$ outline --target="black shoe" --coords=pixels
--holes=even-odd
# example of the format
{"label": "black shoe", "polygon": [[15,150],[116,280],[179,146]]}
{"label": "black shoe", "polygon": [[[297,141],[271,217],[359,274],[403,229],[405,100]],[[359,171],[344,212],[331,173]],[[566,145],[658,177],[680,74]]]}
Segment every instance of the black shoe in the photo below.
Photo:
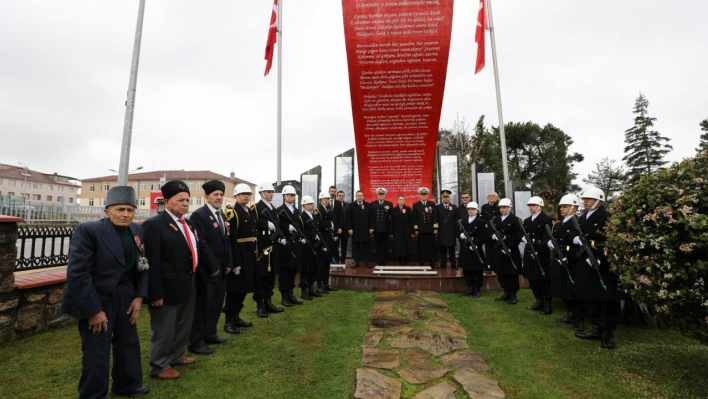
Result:
{"label": "black shoe", "polygon": [[227,338],[222,338],[218,336],[215,334],[211,335],[210,335],[205,338],[205,343],[208,344],[223,344],[229,341],[228,340]]}
{"label": "black shoe", "polygon": [[316,292],[322,294],[329,294],[329,293],[325,288],[323,285],[318,285]]}
{"label": "black shoe", "polygon": [[537,311],[542,309],[543,307],[543,302],[539,299],[537,298],[535,303],[531,305],[526,307],[526,309]]}
{"label": "black shoe", "polygon": [[593,325],[592,329],[588,332],[576,332],[575,337],[582,339],[591,340],[598,340],[602,339],[600,331],[599,326],[595,325]]}
{"label": "black shoe", "polygon": [[308,289],[306,288],[301,288],[301,298],[304,300],[312,301],[313,299]]}
{"label": "black shoe", "polygon": [[268,317],[268,313],[267,311],[264,303],[261,303],[257,305],[257,316],[260,318],[266,318]]}
{"label": "black shoe", "polygon": [[265,300],[265,305],[264,303],[265,310],[269,313],[280,313],[285,311],[283,310],[285,309],[274,306],[270,298],[269,298]]}
{"label": "black shoe", "polygon": [[366,262],[366,267],[368,268],[372,268],[374,267],[371,262]]}
{"label": "black shoe", "polygon": [[506,290],[505,290],[503,295],[499,297],[495,298],[495,300],[500,301],[508,301],[510,298],[509,292]]}
{"label": "black shoe", "polygon": [[601,347],[605,349],[614,349],[615,345],[613,335],[614,334],[610,331],[603,331],[602,334],[602,338]]}
{"label": "black shoe", "polygon": [[359,266],[359,262],[355,261],[351,267],[352,268],[358,268]]}
{"label": "black shoe", "polygon": [[547,315],[551,315],[552,313],[552,307],[551,300],[544,300],[543,303],[543,308],[540,312],[540,314]]}
{"label": "black shoe", "polygon": [[468,290],[463,293],[462,292],[462,296],[470,296],[474,294],[475,292],[474,288],[473,287],[469,287]]}
{"label": "black shoe", "polygon": [[215,351],[207,345],[206,344],[202,344],[200,345],[190,345],[188,349],[191,353],[199,355],[210,355]]}
{"label": "black shoe", "polygon": [[290,301],[289,294],[290,293],[282,293],[281,295],[282,299],[281,300],[281,304],[285,307],[292,307],[293,305],[294,304]]}
{"label": "black shoe", "polygon": [[237,316],[232,323],[234,325],[237,327],[250,327],[254,324],[251,322],[249,322],[244,320]]}
{"label": "black shoe", "polygon": [[294,305],[303,305],[303,302],[298,300],[295,296],[292,289],[291,291],[290,289],[289,296],[289,301]]}
{"label": "black shoe", "polygon": [[231,322],[226,322],[223,329],[224,331],[225,332],[231,334],[238,334],[240,333],[240,329],[238,326]]}
{"label": "black shoe", "polygon": [[517,297],[515,292],[511,292],[510,299],[509,297],[508,304],[514,305],[517,304]]}
{"label": "black shoe", "polygon": [[573,326],[573,330],[577,331],[578,332],[583,332],[585,329],[584,321],[582,320],[578,320],[574,322]]}
{"label": "black shoe", "polygon": [[115,391],[112,392],[112,396],[123,396],[133,398],[139,397],[148,394],[150,390],[149,388],[144,385],[134,390],[129,392]]}
{"label": "black shoe", "polygon": [[561,318],[556,318],[555,321],[558,322],[569,324],[572,324],[576,322],[576,321],[573,314],[569,312],[568,313],[568,314]]}
{"label": "black shoe", "polygon": [[333,292],[338,291],[338,288],[332,286],[328,284],[327,284],[324,286],[327,291],[329,291]]}
{"label": "black shoe", "polygon": [[316,290],[314,290],[312,286],[311,284],[308,288],[308,291],[311,297],[323,297],[324,295]]}
{"label": "black shoe", "polygon": [[481,293],[479,288],[475,288],[474,292],[472,296],[474,298],[479,298],[481,297]]}

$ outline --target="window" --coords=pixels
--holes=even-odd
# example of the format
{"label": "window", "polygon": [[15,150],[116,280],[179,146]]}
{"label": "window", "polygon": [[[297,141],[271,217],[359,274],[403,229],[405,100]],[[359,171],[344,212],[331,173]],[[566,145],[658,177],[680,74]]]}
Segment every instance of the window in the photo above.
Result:
{"label": "window", "polygon": [[146,184],[145,182],[141,182],[140,185],[140,190],[145,190],[146,188]]}
{"label": "window", "polygon": [[197,182],[196,185],[197,190],[202,190],[202,182]]}
{"label": "window", "polygon": [[13,192],[8,192],[8,196],[10,197],[14,197],[15,195],[15,193]]}
{"label": "window", "polygon": [[74,204],[74,199],[71,197],[68,198],[68,203],[70,204]]}
{"label": "window", "polygon": [[33,185],[33,189],[37,189],[41,190],[42,188],[42,184],[38,183],[34,183]]}
{"label": "window", "polygon": [[16,185],[16,180],[10,180],[9,179],[8,184],[10,187],[15,187]]}
{"label": "window", "polygon": [[64,201],[62,196],[58,196],[57,198],[57,202],[59,203],[63,203]]}
{"label": "window", "polygon": [[146,204],[146,198],[142,197],[140,198],[139,199],[139,205],[141,206],[145,206]]}
{"label": "window", "polygon": [[132,186],[135,191],[139,190],[138,189],[138,183],[134,183]]}
{"label": "window", "polygon": [[32,195],[32,200],[41,201],[41,195],[35,194]]}
{"label": "window", "polygon": [[23,193],[22,196],[27,200],[31,199],[30,198],[30,194],[28,193]]}
{"label": "window", "polygon": [[188,185],[189,189],[192,190],[194,189],[194,182],[189,182]]}
{"label": "window", "polygon": [[194,203],[194,197],[192,197],[190,195],[189,203],[191,207]]}
{"label": "window", "polygon": [[90,206],[94,206],[94,199],[92,198],[90,198],[88,202],[89,207]]}
{"label": "window", "polygon": [[46,200],[47,202],[51,202],[53,199],[53,197],[49,195],[46,197]]}
{"label": "window", "polygon": [[90,192],[94,192],[95,190],[95,186],[92,182],[89,186],[89,190]]}
{"label": "window", "polygon": [[0,185],[4,184],[3,183],[3,179],[0,179]]}
{"label": "window", "polygon": [[197,197],[196,200],[196,205],[202,205],[202,197]]}
{"label": "window", "polygon": [[109,191],[110,187],[109,183],[105,182],[107,183],[103,183],[103,191]]}
{"label": "window", "polygon": [[158,183],[151,183],[150,186],[150,190],[152,191],[156,191],[157,189]]}
{"label": "window", "polygon": [[70,193],[74,193],[75,189],[74,187],[70,187],[69,190]]}
{"label": "window", "polygon": [[53,187],[55,187],[51,184],[48,184],[47,187],[48,191],[53,191]]}
{"label": "window", "polygon": [[57,186],[57,191],[59,192],[63,192],[64,187],[62,186]]}

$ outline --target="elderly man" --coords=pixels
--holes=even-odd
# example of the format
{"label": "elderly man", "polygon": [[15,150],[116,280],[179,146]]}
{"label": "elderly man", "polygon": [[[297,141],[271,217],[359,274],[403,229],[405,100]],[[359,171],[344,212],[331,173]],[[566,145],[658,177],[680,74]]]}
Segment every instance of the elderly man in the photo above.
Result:
{"label": "elderly man", "polygon": [[368,268],[374,267],[370,263],[370,250],[371,208],[371,204],[365,201],[363,192],[359,189],[356,193],[356,200],[349,205],[346,211],[346,229],[348,234],[352,240],[352,253],[354,260],[353,268],[359,267],[359,263],[363,260]]}
{"label": "elderly man", "polygon": [[149,309],[151,320],[150,375],[155,378],[166,380],[177,379],[181,374],[172,367],[194,364],[196,359],[183,356],[189,344],[189,337],[193,321],[195,305],[195,275],[199,261],[198,252],[198,234],[184,216],[188,212],[190,195],[187,184],[177,179],[166,183],[161,189],[165,202],[165,212],[151,218],[143,223],[145,242],[145,253],[150,265],[149,274]]}
{"label": "elderly man", "polygon": [[62,312],[70,315],[78,320],[78,327],[82,343],[82,373],[78,388],[80,398],[105,398],[108,392],[110,351],[113,346],[113,386],[111,390],[114,395],[137,397],[148,393],[150,389],[143,385],[139,342],[136,325],[143,300],[147,295],[147,267],[142,256],[141,229],[133,220],[137,204],[135,192],[132,187],[118,186],[108,191],[104,213],[106,218],[81,224],[76,229],[71,241],[67,271],[67,280],[61,307]]}
{"label": "elderly man", "polygon": [[413,204],[412,213],[414,233],[417,238],[418,246],[417,245],[418,265],[423,266],[427,261],[434,269],[436,260],[435,251],[435,237],[438,232],[438,223],[435,210],[435,202],[428,200],[429,189],[423,187],[418,190],[421,200]]}

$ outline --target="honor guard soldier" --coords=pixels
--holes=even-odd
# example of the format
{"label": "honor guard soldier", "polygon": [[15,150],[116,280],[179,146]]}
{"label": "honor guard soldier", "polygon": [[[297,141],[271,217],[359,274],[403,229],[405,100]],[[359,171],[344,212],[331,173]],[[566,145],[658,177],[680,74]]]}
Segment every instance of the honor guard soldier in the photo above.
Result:
{"label": "honor guard soldier", "polygon": [[382,265],[387,265],[389,243],[390,227],[390,214],[393,207],[393,203],[384,199],[388,191],[384,188],[378,188],[376,191],[378,199],[371,203],[372,210],[371,214],[372,220],[370,233],[373,233],[376,250],[376,254],[377,264]]}
{"label": "honor guard soldier", "polygon": [[352,240],[352,253],[354,260],[353,268],[359,267],[359,261],[364,261],[367,267],[371,268],[370,259],[369,244],[371,239],[370,235],[371,223],[371,205],[363,200],[363,192],[360,190],[356,192],[356,200],[349,205],[346,211],[346,220],[347,232]]}
{"label": "honor guard soldier", "polygon": [[307,300],[311,300],[315,297],[323,297],[322,293],[318,292],[313,289],[314,282],[317,271],[318,257],[322,245],[320,236],[319,236],[317,227],[314,223],[314,199],[310,196],[303,196],[301,203],[303,209],[300,215],[305,244],[303,244],[303,249],[301,255],[302,261],[300,267],[300,287],[302,291],[301,298]]}
{"label": "honor guard soldier", "polygon": [[550,240],[547,247],[554,249],[555,260],[551,267],[551,292],[553,296],[562,300],[566,306],[568,312],[566,316],[555,320],[559,322],[573,324],[573,329],[580,332],[584,331],[584,320],[586,313],[584,302],[578,299],[575,289],[575,278],[578,255],[577,248],[573,242],[579,233],[574,228],[571,221],[579,207],[579,200],[576,195],[566,194],[559,202],[559,208],[562,219],[553,225],[552,234],[560,248],[555,248]]}
{"label": "honor guard soldier", "polygon": [[451,191],[446,189],[441,190],[442,202],[436,206],[436,218],[438,221],[438,247],[440,258],[440,268],[446,268],[448,257],[452,268],[457,270],[455,248],[459,230],[457,224],[458,209],[456,205],[450,203]]}
{"label": "honor guard soldier", "polygon": [[244,306],[244,301],[248,293],[252,293],[254,289],[257,243],[257,215],[249,207],[252,191],[247,184],[237,184],[234,190],[234,195],[236,202],[232,209],[227,208],[224,213],[229,224],[233,263],[233,269],[226,279],[226,295],[224,309],[226,320],[224,327],[225,333],[238,334],[240,328],[253,326],[251,322],[245,321],[240,318],[240,313]]}
{"label": "honor guard soldier", "polygon": [[333,210],[330,203],[331,199],[328,193],[321,192],[319,198],[319,203],[315,211],[315,224],[319,227],[322,240],[325,242],[328,252],[322,256],[320,265],[318,265],[318,272],[316,279],[318,287],[317,290],[326,293],[330,291],[337,291],[338,289],[333,287],[329,284],[330,276],[330,266],[332,257],[336,255],[336,246],[334,226],[332,219]]}
{"label": "honor guard soldier", "polygon": [[435,209],[435,203],[428,200],[428,196],[429,190],[424,187],[418,190],[420,197],[420,201],[414,203],[412,208],[414,225],[414,233],[417,238],[418,263],[421,267],[425,262],[429,263],[431,267],[435,268],[435,236],[438,232],[438,224]]}
{"label": "honor guard soldier", "polygon": [[337,249],[334,254],[336,257],[335,261],[339,264],[345,264],[347,255],[348,243],[348,235],[345,227],[346,221],[346,212],[348,205],[348,203],[344,201],[345,197],[344,191],[338,190],[335,198],[332,203],[333,211],[333,219],[335,231],[340,240],[336,243]]}
{"label": "honor guard soldier", "polygon": [[[461,241],[460,254],[460,266],[463,270],[463,277],[469,289],[461,295],[476,298],[481,297],[481,289],[483,281],[483,271],[487,268],[484,253],[482,249],[483,245],[489,238],[489,229],[488,222],[478,216],[478,203],[469,201],[466,205],[468,215],[460,220],[461,227],[459,237]],[[470,238],[474,246],[469,243]]]}
{"label": "honor guard soldier", "polygon": [[272,302],[275,285],[275,275],[279,272],[280,254],[281,248],[287,244],[284,237],[280,236],[276,233],[276,226],[279,222],[277,210],[271,203],[274,193],[274,186],[270,183],[261,183],[258,188],[261,198],[258,203],[250,207],[255,211],[258,219],[257,228],[258,226],[256,279],[254,296],[259,308],[258,313],[260,317],[267,317],[269,313],[282,313],[284,309],[276,307]]}
{"label": "honor guard soldier", "polygon": [[524,236],[521,241],[525,243],[523,262],[523,274],[528,280],[536,301],[531,305],[526,309],[540,311],[541,314],[548,315],[552,313],[550,285],[550,252],[547,245],[550,238],[546,236],[545,226],[552,228],[554,220],[543,212],[544,201],[540,197],[534,196],[529,199],[527,203],[531,215],[522,222],[528,237]]}
{"label": "honor guard soldier", "polygon": [[405,205],[405,197],[401,195],[398,199],[398,205],[394,207],[391,213],[391,228],[393,239],[394,253],[397,258],[398,265],[408,265],[412,251],[413,223],[412,212],[411,208]]}
{"label": "honor guard soldier", "polygon": [[282,190],[283,203],[278,209],[278,214],[280,217],[280,229],[283,234],[287,236],[286,246],[280,251],[279,274],[278,285],[281,293],[282,305],[286,307],[290,307],[294,305],[301,305],[304,303],[298,300],[294,294],[295,281],[301,260],[302,245],[301,241],[303,237],[299,237],[298,228],[302,229],[299,210],[295,207],[296,193],[294,187],[290,185],[285,185]]}
{"label": "honor guard soldier", "polygon": [[490,253],[491,263],[497,276],[499,282],[505,293],[496,299],[506,301],[510,304],[517,304],[517,293],[519,289],[519,275],[521,272],[521,259],[518,247],[521,241],[522,235],[519,219],[511,212],[512,204],[509,199],[505,198],[499,201],[499,207],[501,215],[494,218],[490,225],[493,231],[491,238],[493,243]]}
{"label": "honor guard soldier", "polygon": [[[583,236],[584,240],[579,237],[574,237],[574,243],[581,246],[583,252],[579,257],[576,268],[576,291],[580,299],[584,300],[588,313],[588,319],[592,324],[592,330],[586,333],[576,332],[576,337],[584,339],[601,339],[601,347],[607,349],[614,349],[615,345],[613,335],[620,309],[620,302],[623,298],[622,292],[618,288],[618,276],[610,270],[610,266],[604,251],[606,238],[604,230],[610,214],[604,206],[605,195],[601,190],[593,187],[586,190],[581,196],[585,208],[587,212],[577,220]],[[590,251],[599,265],[599,269],[595,269],[588,255]],[[588,245],[582,245],[584,241]]]}

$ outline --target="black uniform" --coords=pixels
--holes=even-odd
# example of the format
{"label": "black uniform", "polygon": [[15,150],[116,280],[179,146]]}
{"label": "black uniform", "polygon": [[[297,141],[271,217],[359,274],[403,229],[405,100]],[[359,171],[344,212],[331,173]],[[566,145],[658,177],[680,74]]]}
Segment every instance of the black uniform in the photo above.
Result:
{"label": "black uniform", "polygon": [[414,203],[412,208],[413,216],[414,230],[417,234],[417,241],[418,263],[422,266],[425,262],[429,262],[430,266],[435,267],[436,253],[434,230],[438,230],[438,224],[435,209],[435,202],[426,200],[426,202],[420,201]]}
{"label": "black uniform", "polygon": [[357,267],[362,259],[369,267],[370,257],[369,251],[370,235],[369,230],[372,228],[371,223],[371,205],[363,200],[361,203],[355,201],[348,206],[346,212],[346,230],[353,230],[352,241],[352,253],[354,260],[354,267]]}
{"label": "black uniform", "polygon": [[[524,227],[528,235],[532,242],[527,242],[524,249],[523,268],[523,276],[527,278],[534,295],[536,299],[536,303],[529,308],[534,310],[543,310],[544,314],[550,314],[551,309],[550,272],[550,252],[548,246],[549,237],[547,237],[544,226],[553,227],[553,219],[541,211],[534,219],[533,216],[526,218],[523,222]],[[531,249],[531,244],[535,248],[538,255],[538,261],[533,259]],[[539,262],[543,269],[542,273]]]}
{"label": "black uniform", "polygon": [[325,244],[322,249],[327,248],[327,251],[322,251],[315,280],[317,281],[318,287],[327,290],[332,290],[329,283],[330,275],[330,265],[332,257],[336,255],[336,243],[333,238],[333,224],[332,217],[333,211],[332,207],[326,207],[319,203],[314,213],[315,224],[318,226],[320,235]]}
{"label": "black uniform", "polygon": [[232,253],[233,268],[226,278],[226,296],[223,310],[226,316],[227,323],[238,324],[240,311],[242,310],[245,297],[254,290],[256,259],[256,238],[257,230],[256,223],[257,219],[255,212],[238,204],[232,209],[226,209],[224,213],[230,229],[230,241]]}
{"label": "black uniform", "polygon": [[339,264],[344,264],[347,256],[347,247],[349,239],[346,229],[346,219],[345,215],[348,203],[344,201],[333,200],[332,203],[332,220],[334,224],[334,228],[335,232],[341,228],[342,232],[339,236],[339,240],[336,244],[337,251],[335,251],[335,261]]}
{"label": "black uniform", "polygon": [[[465,281],[470,289],[466,294],[478,297],[482,286],[483,278],[483,272],[487,267],[487,263],[481,246],[487,241],[490,236],[488,222],[483,219],[479,216],[471,217],[468,215],[461,219],[461,223],[465,231],[470,235],[478,249],[480,256],[471,250],[465,239],[461,244],[459,257],[460,259],[459,265],[463,270],[463,274]],[[459,231],[460,235],[463,232]]]}
{"label": "black uniform", "polygon": [[303,304],[294,295],[295,281],[301,259],[302,246],[300,243],[296,232],[291,232],[290,226],[297,224],[300,228],[300,215],[298,209],[292,205],[292,212],[285,203],[277,208],[279,217],[279,225],[281,230],[288,238],[288,245],[279,251],[279,262],[278,285],[283,300],[282,302],[284,306],[289,307],[293,304]]}
{"label": "black uniform", "polygon": [[[497,276],[499,282],[505,293],[500,299],[512,301],[516,299],[516,293],[519,289],[519,275],[521,272],[521,257],[518,247],[521,241],[522,233],[516,216],[510,213],[503,221],[501,216],[495,217],[492,222],[498,231],[497,240],[490,240],[491,244],[490,256],[487,256]],[[511,260],[509,254],[503,254],[499,240],[504,240],[511,254]]]}
{"label": "black uniform", "polygon": [[392,209],[391,216],[391,230],[393,237],[394,253],[397,259],[399,265],[407,265],[410,259],[412,252],[412,240],[411,236],[413,233],[413,221],[411,208],[406,205],[402,207],[397,206]]}
{"label": "black uniform", "polygon": [[388,256],[389,248],[390,222],[390,215],[393,205],[390,201],[384,200],[376,200],[371,203],[371,225],[374,230],[374,240],[376,248],[376,260],[378,265],[386,265]]}
{"label": "black uniform", "polygon": [[[302,230],[310,244],[301,244],[303,248],[301,256],[302,260],[300,267],[300,286],[303,290],[307,290],[312,296],[313,286],[317,271],[318,259],[321,249],[321,242],[315,237],[319,237],[317,227],[314,223],[314,213],[310,214],[304,210],[300,213],[300,217],[302,224]],[[312,250],[316,245],[315,251]]]}
{"label": "black uniform", "polygon": [[[489,221],[493,220],[494,217],[501,216],[500,210],[498,206],[498,201],[494,203],[486,203],[481,206],[479,216],[481,216],[484,220]],[[488,241],[485,245],[485,254],[487,255],[487,259],[491,260],[490,253],[492,246],[492,242]],[[490,239],[491,241],[491,234]]]}
{"label": "black uniform", "polygon": [[258,219],[258,234],[257,245],[258,251],[257,260],[255,290],[253,297],[254,301],[267,312],[272,313],[282,312],[283,309],[275,307],[272,303],[272,298],[275,286],[275,276],[279,273],[280,253],[282,246],[278,241],[277,233],[269,228],[269,223],[275,224],[279,222],[279,217],[275,207],[262,199],[250,208],[256,212]]}
{"label": "black uniform", "polygon": [[458,209],[456,205],[450,203],[446,205],[443,203],[436,205],[436,218],[438,222],[438,247],[440,258],[440,268],[446,268],[448,257],[452,268],[457,268],[455,252],[456,242],[459,235],[459,230],[457,224]]}
{"label": "black uniform", "polygon": [[572,242],[578,233],[573,227],[571,220],[568,218],[554,224],[552,231],[554,237],[558,242],[565,257],[567,269],[557,260],[553,261],[551,267],[551,292],[554,297],[559,298],[565,303],[569,315],[559,321],[571,323],[582,323],[586,314],[584,302],[578,299],[574,286],[569,277],[575,279],[578,254],[577,246]]}

